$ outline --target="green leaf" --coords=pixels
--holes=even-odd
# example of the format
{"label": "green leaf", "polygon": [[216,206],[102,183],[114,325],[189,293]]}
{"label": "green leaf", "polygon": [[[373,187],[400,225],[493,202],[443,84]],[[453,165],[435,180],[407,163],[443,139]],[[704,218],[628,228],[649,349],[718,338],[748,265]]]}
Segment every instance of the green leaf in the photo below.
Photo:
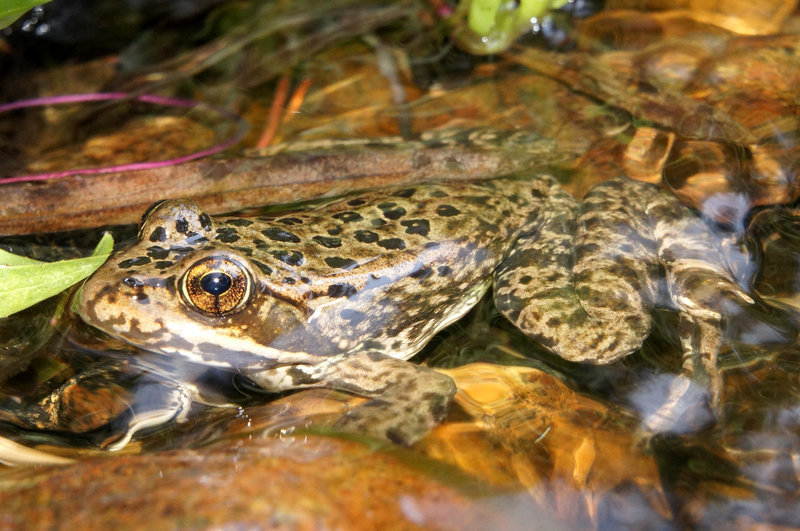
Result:
{"label": "green leaf", "polygon": [[43,263],[33,259],[18,255],[13,254],[1,249],[0,250],[0,265],[29,265]]}
{"label": "green leaf", "polygon": [[0,30],[12,24],[25,13],[36,6],[49,2],[40,0],[0,0]]}
{"label": "green leaf", "polygon": [[87,277],[106,261],[113,248],[113,239],[110,234],[105,233],[90,257],[51,262],[42,262],[4,252],[0,253],[0,318],[4,317],[29,307],[38,302],[55,295]]}

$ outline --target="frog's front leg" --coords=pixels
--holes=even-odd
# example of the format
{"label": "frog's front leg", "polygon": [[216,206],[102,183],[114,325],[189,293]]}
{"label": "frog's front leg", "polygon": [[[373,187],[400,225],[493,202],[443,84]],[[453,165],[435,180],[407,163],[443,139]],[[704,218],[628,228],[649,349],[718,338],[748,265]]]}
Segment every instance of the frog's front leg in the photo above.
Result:
{"label": "frog's front leg", "polygon": [[456,388],[451,378],[434,370],[372,351],[335,356],[316,365],[296,365],[266,370],[247,375],[265,389],[277,391],[315,387],[328,387],[372,399],[347,412],[336,422],[335,427],[363,434],[407,446],[420,439],[446,416]]}

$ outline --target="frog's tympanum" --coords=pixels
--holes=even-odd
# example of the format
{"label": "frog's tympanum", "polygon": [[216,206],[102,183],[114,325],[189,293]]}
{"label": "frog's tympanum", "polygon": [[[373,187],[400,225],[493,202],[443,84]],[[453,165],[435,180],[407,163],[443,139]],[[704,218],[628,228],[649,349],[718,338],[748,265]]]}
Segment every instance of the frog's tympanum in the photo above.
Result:
{"label": "frog's tympanum", "polygon": [[580,204],[551,177],[541,176],[421,185],[352,196],[301,212],[274,218],[211,219],[194,201],[170,200],[156,204],[143,218],[138,243],[114,256],[83,285],[78,313],[87,323],[141,348],[194,363],[238,371],[266,389],[278,391],[315,387],[335,388],[371,399],[340,417],[338,427],[409,445],[444,417],[456,388],[447,376],[407,361],[439,330],[463,316],[493,283],[495,304],[522,331],[568,361],[608,364],[637,350],[650,331],[650,309],[659,304],[679,311],[685,374],[708,385],[713,402],[718,400],[721,384],[716,359],[722,337],[722,320],[731,308],[756,304],[734,277],[729,255],[704,221],[670,195],[652,185],[620,178],[595,186]]}

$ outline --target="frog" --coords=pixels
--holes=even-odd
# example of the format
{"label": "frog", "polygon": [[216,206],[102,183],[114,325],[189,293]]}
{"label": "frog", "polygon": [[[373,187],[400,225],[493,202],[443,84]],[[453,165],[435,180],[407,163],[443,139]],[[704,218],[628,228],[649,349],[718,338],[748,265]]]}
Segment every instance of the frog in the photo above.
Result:
{"label": "frog", "polygon": [[[565,190],[552,174],[535,171],[479,180],[430,182],[356,193],[283,215],[255,217],[212,217],[192,200],[176,199],[156,203],[143,215],[136,244],[115,254],[84,283],[77,298],[77,314],[89,325],[145,351],[186,363],[237,372],[267,391],[281,392],[325,386],[366,398],[365,402],[342,413],[333,427],[405,446],[416,442],[446,417],[457,387],[443,372],[408,361],[436,334],[465,315],[491,287],[497,310],[526,335],[565,360],[585,364],[610,364],[637,351],[651,332],[651,311],[661,305],[677,311],[683,358],[682,380],[672,394],[682,395],[688,382],[700,382],[709,391],[711,405],[718,407],[722,383],[717,357],[724,338],[723,322],[732,309],[759,305],[735,263],[743,258],[703,218],[660,187],[618,176],[592,187],[580,202]],[[184,417],[194,397],[193,390],[176,376],[171,405],[146,418],[146,426]],[[132,422],[118,449],[142,426]],[[655,428],[664,414],[661,410],[650,422]]]}

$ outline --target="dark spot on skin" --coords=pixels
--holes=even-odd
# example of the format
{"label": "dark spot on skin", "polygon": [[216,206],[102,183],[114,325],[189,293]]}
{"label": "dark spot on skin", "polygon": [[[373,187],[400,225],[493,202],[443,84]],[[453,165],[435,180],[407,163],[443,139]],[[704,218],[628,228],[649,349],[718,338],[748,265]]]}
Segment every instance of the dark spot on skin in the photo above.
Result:
{"label": "dark spot on skin", "polygon": [[217,229],[216,239],[222,242],[227,243],[233,243],[239,240],[239,236],[237,233],[235,228],[231,227],[225,227]]}
{"label": "dark spot on skin", "polygon": [[165,259],[169,256],[170,250],[157,246],[152,246],[148,248],[147,253],[148,256],[155,260]]}
{"label": "dark spot on skin", "polygon": [[189,224],[187,220],[182,216],[181,216],[176,219],[175,225],[176,231],[181,234],[185,234],[188,232]]}
{"label": "dark spot on skin", "polygon": [[508,318],[510,321],[516,323],[518,320],[521,312],[522,311],[518,309],[515,309],[511,310],[506,310],[506,314]]}
{"label": "dark spot on skin", "polygon": [[383,349],[381,348],[372,348],[373,351],[367,353],[367,357],[368,357],[370,361],[375,362],[381,361],[386,357],[377,351]]}
{"label": "dark spot on skin", "polygon": [[399,219],[405,215],[406,211],[403,207],[397,206],[397,204],[393,202],[387,202],[376,205],[381,210],[384,217],[391,220],[395,220]]}
{"label": "dark spot on skin", "polygon": [[430,222],[425,219],[415,219],[411,220],[405,220],[400,222],[401,226],[406,227],[406,233],[411,234],[418,234],[422,236],[427,236],[429,232],[430,228]]}
{"label": "dark spot on skin", "polygon": [[285,284],[289,284],[291,285],[296,283],[296,280],[292,278],[288,277],[284,277],[281,281]]}
{"label": "dark spot on skin", "polygon": [[240,239],[238,235],[234,233],[227,233],[219,235],[218,235],[216,239],[222,242],[227,243],[233,243],[239,240]]}
{"label": "dark spot on skin", "polygon": [[250,248],[241,246],[235,246],[234,249],[238,251],[247,256],[251,256],[253,252],[254,251]]}
{"label": "dark spot on skin", "polygon": [[199,221],[201,225],[204,230],[210,230],[211,228],[211,220],[207,213],[202,213],[199,217]]}
{"label": "dark spot on skin", "polygon": [[159,226],[154,229],[149,238],[150,242],[162,242],[166,240],[166,232],[163,226]]}
{"label": "dark spot on skin", "polygon": [[402,239],[398,238],[387,238],[389,239],[379,240],[377,243],[379,246],[388,250],[401,250],[406,248],[406,244]]}
{"label": "dark spot on skin", "polygon": [[347,223],[358,221],[362,220],[363,218],[360,214],[356,212],[347,211],[334,214],[332,217]]}
{"label": "dark spot on skin", "polygon": [[340,234],[341,234],[342,230],[340,227],[334,227],[327,230],[328,234],[332,236],[336,236]]}
{"label": "dark spot on skin", "polygon": [[370,221],[371,226],[374,228],[379,228],[383,226],[387,223],[386,221],[380,218],[375,218]]}
{"label": "dark spot on skin", "polygon": [[342,243],[340,238],[327,237],[321,236],[314,236],[313,239],[315,242],[327,248],[334,248],[341,247]]}
{"label": "dark spot on skin", "polygon": [[523,285],[527,285],[528,284],[532,281],[532,277],[529,275],[525,275],[519,279],[519,284]]}
{"label": "dark spot on skin", "polygon": [[555,328],[562,324],[562,322],[558,319],[554,317],[552,317],[547,320],[545,324],[549,327],[551,328]]}
{"label": "dark spot on skin", "polygon": [[423,267],[411,273],[409,277],[417,279],[421,281],[426,279],[434,273],[430,267]]}
{"label": "dark spot on skin", "polygon": [[154,267],[157,269],[162,270],[172,266],[175,263],[172,261],[166,260],[164,261],[159,261],[154,263]]}
{"label": "dark spot on skin", "polygon": [[281,218],[277,220],[278,222],[289,226],[294,225],[302,224],[303,223],[302,219],[294,217],[284,217],[286,218]]}
{"label": "dark spot on skin", "polygon": [[430,197],[437,198],[441,198],[448,197],[448,194],[443,191],[439,190],[434,190],[429,193]]}
{"label": "dark spot on skin", "polygon": [[268,275],[272,275],[273,271],[270,267],[263,263],[259,261],[255,260],[251,260],[251,262],[259,268],[263,274]]}
{"label": "dark spot on skin", "polygon": [[137,293],[135,296],[136,301],[141,304],[149,304],[149,298],[146,294],[142,293]]}
{"label": "dark spot on skin", "polygon": [[359,230],[354,233],[355,239],[360,242],[365,243],[373,243],[379,240],[379,235],[376,233],[371,231],[365,230]]}
{"label": "dark spot on skin", "polygon": [[552,283],[557,281],[561,276],[561,274],[555,271],[553,271],[542,277],[542,281]]}
{"label": "dark spot on skin", "polygon": [[424,246],[425,249],[431,249],[439,247],[440,244],[437,242],[427,242]]}
{"label": "dark spot on skin", "polygon": [[360,198],[356,198],[351,200],[347,202],[348,205],[353,206],[358,206],[362,205],[366,203],[366,200]]}
{"label": "dark spot on skin", "polygon": [[349,322],[350,326],[355,326],[361,322],[365,319],[364,313],[356,310],[346,309],[341,312],[341,317]]}
{"label": "dark spot on skin", "polygon": [[306,284],[310,284],[311,282],[311,280],[307,277],[301,276],[303,277],[300,277],[301,282],[305,283]]}
{"label": "dark spot on skin", "polygon": [[275,227],[271,227],[271,228],[261,231],[263,235],[264,235],[272,240],[276,241],[294,243],[298,243],[301,241],[299,237],[292,233],[288,231]]}
{"label": "dark spot on skin", "polygon": [[476,263],[480,263],[485,261],[489,253],[488,249],[484,248],[479,248],[475,253],[475,259]]}
{"label": "dark spot on skin", "polygon": [[261,250],[265,250],[269,248],[269,244],[266,242],[260,239],[254,239],[253,242],[255,245],[256,249]]}
{"label": "dark spot on skin", "polygon": [[295,266],[299,266],[303,263],[304,259],[303,255],[298,251],[292,251],[276,250],[270,252],[275,258],[289,265]]}
{"label": "dark spot on skin", "polygon": [[357,289],[353,285],[345,283],[341,283],[337,284],[333,284],[329,286],[327,292],[327,296],[336,298],[341,297],[349,297],[357,293]]}
{"label": "dark spot on skin", "polygon": [[544,198],[546,194],[542,191],[534,188],[530,188],[532,189],[529,189],[530,196],[533,198],[538,199]]}
{"label": "dark spot on skin", "polygon": [[123,283],[130,287],[136,288],[140,287],[144,285],[143,282],[140,281],[134,277],[124,277],[122,280]]}
{"label": "dark spot on skin", "polygon": [[409,443],[398,428],[390,428],[385,432],[386,439],[395,444],[402,446],[409,446]]}
{"label": "dark spot on skin", "polygon": [[226,220],[226,223],[239,227],[246,227],[251,225],[254,223],[251,220],[242,218],[234,218],[236,219],[232,219]]}
{"label": "dark spot on skin", "polygon": [[124,269],[129,267],[143,265],[147,264],[151,262],[151,258],[144,256],[140,257],[134,258],[121,261],[118,265],[119,268]]}
{"label": "dark spot on skin", "polygon": [[446,276],[450,276],[452,273],[452,269],[448,266],[440,266],[436,269],[439,275],[444,277]]}
{"label": "dark spot on skin", "polygon": [[407,189],[405,189],[397,192],[393,195],[397,197],[408,198],[412,197],[415,192],[415,189],[411,188]]}
{"label": "dark spot on skin", "polygon": [[436,209],[437,214],[443,217],[449,217],[454,216],[460,214],[460,211],[456,208],[450,205],[439,205]]}
{"label": "dark spot on skin", "polygon": [[354,260],[348,258],[340,257],[326,257],[324,260],[329,267],[342,269],[347,270],[351,270],[358,267],[358,263]]}

